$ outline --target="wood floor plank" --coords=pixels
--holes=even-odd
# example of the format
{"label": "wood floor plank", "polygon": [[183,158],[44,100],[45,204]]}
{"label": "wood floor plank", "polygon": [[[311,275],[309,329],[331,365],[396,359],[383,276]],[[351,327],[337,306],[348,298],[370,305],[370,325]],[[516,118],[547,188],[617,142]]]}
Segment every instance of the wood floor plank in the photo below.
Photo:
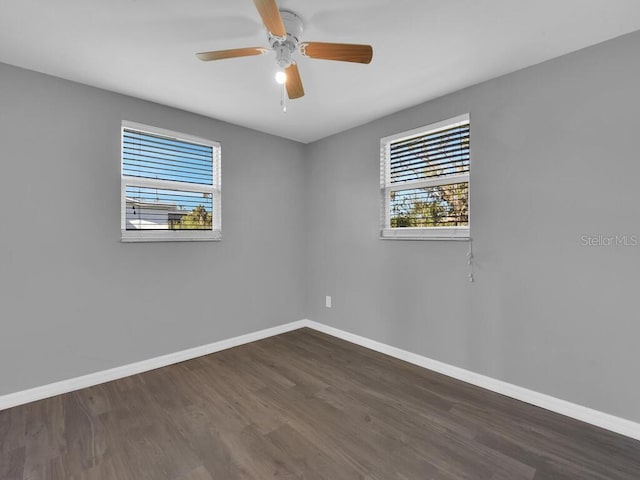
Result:
{"label": "wood floor plank", "polygon": [[25,461],[25,447],[21,447],[14,450],[4,452],[0,452],[0,479],[22,479],[23,477]]}
{"label": "wood floor plank", "polygon": [[317,445],[304,435],[300,433],[289,424],[269,433],[268,436],[273,443],[293,460],[302,478],[311,480],[331,478],[337,480],[348,480],[359,476],[358,471],[353,468],[346,462],[335,456],[330,455],[322,445]]}
{"label": "wood floor plank", "polygon": [[640,442],[564,417],[309,329],[302,329],[178,364],[0,412],[0,480],[263,480],[267,479],[356,480],[636,480],[640,479]]}
{"label": "wood floor plank", "polygon": [[25,446],[26,414],[26,409],[22,408],[14,408],[0,411],[0,453],[7,453]]}

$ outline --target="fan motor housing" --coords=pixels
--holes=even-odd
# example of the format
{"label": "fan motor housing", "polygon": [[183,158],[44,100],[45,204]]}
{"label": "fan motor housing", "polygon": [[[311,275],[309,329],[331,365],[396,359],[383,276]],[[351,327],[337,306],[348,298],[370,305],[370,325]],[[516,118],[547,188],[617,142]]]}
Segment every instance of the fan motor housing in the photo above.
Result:
{"label": "fan motor housing", "polygon": [[286,37],[280,37],[269,34],[269,42],[276,55],[276,62],[279,67],[284,69],[293,63],[293,53],[298,50],[304,27],[302,19],[293,12],[286,10],[280,10],[281,17],[286,31]]}
{"label": "fan motor housing", "polygon": [[292,12],[287,10],[280,10],[281,17],[287,33],[287,39],[293,41],[297,45],[300,41],[303,31],[304,27],[302,19],[299,16]]}

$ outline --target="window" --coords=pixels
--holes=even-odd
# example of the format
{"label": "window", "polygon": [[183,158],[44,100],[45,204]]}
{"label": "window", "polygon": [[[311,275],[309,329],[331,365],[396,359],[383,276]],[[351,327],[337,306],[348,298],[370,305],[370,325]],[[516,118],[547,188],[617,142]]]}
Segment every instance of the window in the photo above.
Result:
{"label": "window", "polygon": [[121,189],[121,228],[123,241],[153,241],[216,240],[221,238],[221,222],[220,143],[130,122],[122,122],[122,139],[121,161],[122,166]]}
{"label": "window", "polygon": [[428,239],[469,239],[469,209],[470,127],[468,114],[449,120],[381,139],[381,194],[382,198],[381,221],[381,238]]}

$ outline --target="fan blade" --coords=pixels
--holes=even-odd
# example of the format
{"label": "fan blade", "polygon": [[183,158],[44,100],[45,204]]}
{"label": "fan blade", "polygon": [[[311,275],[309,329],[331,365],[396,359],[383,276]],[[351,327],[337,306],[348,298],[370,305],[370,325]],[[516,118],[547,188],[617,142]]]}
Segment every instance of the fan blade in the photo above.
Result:
{"label": "fan blade", "polygon": [[298,68],[296,64],[292,64],[285,69],[286,77],[286,86],[287,92],[289,99],[295,99],[300,98],[305,95],[302,83]]}
{"label": "fan blade", "polygon": [[373,55],[373,48],[369,45],[348,44],[334,43],[312,42],[305,42],[300,45],[300,53],[305,56],[312,58],[350,62],[367,64],[371,62]]}
{"label": "fan blade", "polygon": [[262,19],[265,26],[270,33],[277,36],[282,37],[286,37],[286,30],[277,5],[276,0],[254,0],[254,3]]}
{"label": "fan blade", "polygon": [[205,61],[219,60],[233,58],[250,56],[261,55],[267,52],[268,49],[260,47],[251,47],[249,48],[243,48],[197,53],[196,55],[200,60]]}

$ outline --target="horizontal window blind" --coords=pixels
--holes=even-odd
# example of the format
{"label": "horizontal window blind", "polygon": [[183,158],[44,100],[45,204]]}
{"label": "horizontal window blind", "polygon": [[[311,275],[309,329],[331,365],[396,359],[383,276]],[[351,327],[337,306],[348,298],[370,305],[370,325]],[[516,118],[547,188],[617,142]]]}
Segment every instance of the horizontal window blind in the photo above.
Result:
{"label": "horizontal window blind", "polygon": [[434,133],[422,135],[391,143],[390,148],[390,165],[391,183],[395,183],[408,181],[450,176],[469,172],[469,122]]}
{"label": "horizontal window blind", "polygon": [[128,129],[123,129],[123,174],[138,177],[168,180],[209,185],[213,185],[213,148],[179,140],[172,139]]}
{"label": "horizontal window blind", "polygon": [[127,122],[123,122],[122,135],[122,220],[123,238],[144,239],[196,239],[219,238],[220,226],[220,149],[219,144],[189,136],[144,126],[139,129]]}
{"label": "horizontal window blind", "polygon": [[382,236],[402,237],[400,233],[404,228],[411,235],[426,236],[443,234],[459,237],[465,229],[468,233],[469,219],[470,128],[468,114],[454,119],[382,139],[381,144]]}

